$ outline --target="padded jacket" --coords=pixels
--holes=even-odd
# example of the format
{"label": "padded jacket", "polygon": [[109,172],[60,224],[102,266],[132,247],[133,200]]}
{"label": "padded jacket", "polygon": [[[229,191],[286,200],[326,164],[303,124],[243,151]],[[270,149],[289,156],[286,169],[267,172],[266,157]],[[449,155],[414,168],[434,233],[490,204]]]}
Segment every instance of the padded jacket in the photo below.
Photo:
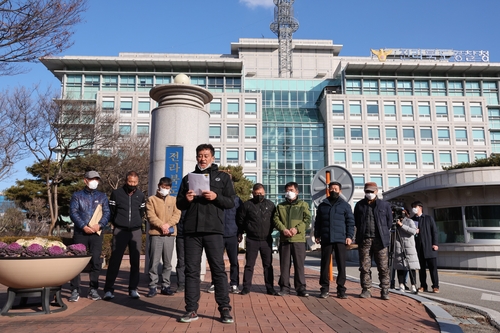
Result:
{"label": "padded jacket", "polygon": [[276,209],[274,203],[267,199],[265,199],[261,202],[256,202],[253,198],[244,203],[238,210],[237,215],[238,233],[241,234],[246,233],[246,237],[253,240],[264,241],[272,241],[272,233],[274,228],[274,224],[273,220]]}
{"label": "padded jacket", "polygon": [[[381,238],[384,247],[388,247],[390,244],[390,230],[392,226],[393,219],[391,205],[387,202],[380,199],[376,199],[373,211],[375,220],[375,224]],[[354,214],[356,230],[356,243],[361,244],[364,238],[364,234],[366,226],[366,222],[369,206],[367,198],[364,198],[356,203],[354,210]]]}
{"label": "padded jacket", "polygon": [[113,191],[110,197],[109,204],[111,212],[111,222],[113,226],[121,229],[130,231],[134,230],[141,229],[145,212],[145,196],[143,192],[137,189],[129,195],[126,191],[124,186]]}
{"label": "padded jacket", "polygon": [[[280,231],[280,242],[305,242],[306,230],[309,226],[311,222],[311,216],[309,206],[306,202],[299,199],[297,199],[292,202],[286,201],[282,202],[277,205],[274,217],[274,224],[276,229]],[[283,233],[284,230],[293,228],[296,228],[298,233],[291,237],[286,237]]]}
{"label": "padded jacket", "polygon": [[346,201],[339,197],[333,204],[328,198],[324,199],[317,208],[314,229],[314,236],[321,239],[321,242],[330,243],[345,243],[346,238],[354,239],[354,218],[351,207]]}
{"label": "padded jacket", "polygon": [[107,225],[110,218],[110,210],[107,196],[102,192],[95,190],[91,190],[86,186],[85,189],[75,192],[72,196],[70,202],[70,216],[71,220],[74,224],[74,232],[80,234],[84,233],[83,228],[88,225],[98,205],[102,204],[102,217],[99,223],[101,230]]}

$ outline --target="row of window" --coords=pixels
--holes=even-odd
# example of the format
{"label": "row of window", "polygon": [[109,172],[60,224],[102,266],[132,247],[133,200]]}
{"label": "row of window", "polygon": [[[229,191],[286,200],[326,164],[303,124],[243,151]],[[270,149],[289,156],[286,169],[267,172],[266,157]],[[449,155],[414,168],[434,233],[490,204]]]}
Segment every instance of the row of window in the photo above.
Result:
{"label": "row of window", "polygon": [[[420,119],[443,118],[449,118],[449,106],[447,102],[435,102],[431,104],[430,102],[418,102],[416,106],[411,102],[401,102],[397,106],[395,101],[384,101],[382,107],[383,113],[385,118],[393,120],[397,116],[402,119],[406,118],[413,119],[416,114]],[[351,118],[360,119],[364,114],[369,118],[379,118],[380,109],[378,101],[367,101],[363,103],[360,101],[348,101],[348,112]],[[482,119],[483,115],[481,103],[469,102],[467,109],[465,104],[461,102],[454,102],[451,106],[452,114],[453,118],[461,118],[465,119],[467,114],[472,119],[478,118]],[[332,113],[335,118],[344,118],[345,110],[344,101],[332,101]]]}
{"label": "row of window", "polygon": [[221,148],[215,148],[214,155],[216,164],[235,165],[243,164],[241,162],[245,164],[252,164],[252,165],[257,163],[257,149],[247,149],[249,148],[244,149],[242,156],[244,157],[240,162],[240,150],[237,148],[229,148],[225,150],[224,156],[221,155]]}
{"label": "row of window", "polygon": [[389,95],[412,96],[485,96],[488,100],[490,104],[498,104],[498,87],[496,81],[475,81],[453,80],[431,80],[377,79],[347,79],[345,89],[346,94],[359,95]]}
{"label": "row of window", "polygon": [[[452,141],[458,144],[468,144],[468,138],[472,138],[472,141],[476,143],[485,143],[485,130],[482,128],[476,128],[456,127],[451,129],[445,126],[431,127],[420,127],[416,130],[414,126],[405,126],[401,128],[394,126],[386,126],[384,131],[385,137],[385,142],[395,144],[399,142],[398,138],[402,137],[403,142],[412,143],[416,140],[423,144],[427,143],[432,144],[436,139],[440,143],[449,143]],[[333,129],[333,137],[335,142],[363,143],[363,137],[367,138],[369,143],[380,143],[381,139],[381,130],[379,126],[373,126],[365,128],[361,126],[350,126],[348,130],[343,126],[335,126]]]}
{"label": "row of window", "polygon": [[[227,98],[226,103],[225,114],[229,117],[239,117],[241,110],[240,103],[240,99],[235,99]],[[247,116],[256,116],[257,112],[257,99],[244,99],[244,114]],[[211,115],[222,115],[223,111],[223,104],[221,99],[215,98],[210,102],[209,109]]]}
{"label": "row of window", "polygon": [[[396,150],[386,150],[385,152],[381,150],[371,150],[367,151],[359,150],[350,150],[350,164],[347,160],[348,152],[345,150],[334,150],[333,154],[334,164],[345,165],[349,164],[355,167],[364,167],[369,165],[371,167],[381,167],[396,168],[403,164],[407,166],[417,166],[418,164],[430,167],[436,164],[443,166],[449,166],[453,164],[465,163],[470,162],[470,153],[467,151],[456,151],[454,154],[450,151],[441,151],[423,150],[419,151],[413,150],[406,150],[402,151]],[[486,151],[475,151],[472,159],[479,159],[488,157]],[[436,157],[439,161],[436,163]]]}
{"label": "row of window", "polygon": [[[240,126],[236,124],[228,124],[226,128],[226,133],[225,135],[226,139],[235,141],[239,140],[240,136]],[[244,125],[244,136],[245,140],[250,140],[253,142],[255,142],[257,138],[257,125]],[[222,136],[222,128],[220,124],[211,124],[209,128],[209,138],[212,140],[220,140]]]}
{"label": "row of window", "polygon": [[403,176],[399,174],[388,174],[386,179],[384,182],[384,176],[379,174],[371,174],[367,177],[362,174],[356,174],[352,174],[355,189],[359,190],[364,188],[364,184],[369,181],[377,184],[379,188],[385,191],[399,186],[402,184],[409,182],[417,178],[419,176],[415,174],[408,174]]}
{"label": "row of window", "polygon": [[128,123],[120,123],[119,126],[119,131],[120,135],[125,136],[129,136],[133,134],[137,135],[138,136],[149,136],[150,126],[148,123],[139,123],[136,125],[136,129],[135,133],[132,133],[132,124]]}

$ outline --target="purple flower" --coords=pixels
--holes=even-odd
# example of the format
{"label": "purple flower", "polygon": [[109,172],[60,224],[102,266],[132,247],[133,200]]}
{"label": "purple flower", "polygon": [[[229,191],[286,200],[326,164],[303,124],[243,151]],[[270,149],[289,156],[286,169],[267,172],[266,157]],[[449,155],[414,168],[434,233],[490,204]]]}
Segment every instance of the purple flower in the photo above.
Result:
{"label": "purple flower", "polygon": [[60,247],[55,245],[56,246],[52,246],[47,249],[47,254],[48,252],[49,256],[63,256],[65,255],[65,251]]}
{"label": "purple flower", "polygon": [[24,249],[20,244],[16,243],[12,243],[6,247],[5,251],[8,256],[16,257],[20,256]]}
{"label": "purple flower", "polygon": [[25,255],[28,257],[38,257],[43,256],[45,255],[45,251],[44,247],[38,244],[30,244],[25,250]]}
{"label": "purple flower", "polygon": [[69,253],[75,255],[87,255],[87,250],[85,245],[81,244],[75,244],[68,246]]}

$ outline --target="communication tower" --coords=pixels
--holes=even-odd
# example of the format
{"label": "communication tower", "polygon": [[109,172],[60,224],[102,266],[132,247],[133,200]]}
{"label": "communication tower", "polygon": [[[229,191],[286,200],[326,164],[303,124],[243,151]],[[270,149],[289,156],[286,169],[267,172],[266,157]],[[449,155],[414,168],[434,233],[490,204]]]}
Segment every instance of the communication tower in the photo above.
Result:
{"label": "communication tower", "polygon": [[297,31],[299,27],[299,22],[293,17],[293,6],[294,0],[274,0],[275,7],[274,12],[274,22],[271,23],[270,28],[278,37],[279,47],[279,77],[292,77],[293,70],[292,65],[292,34]]}

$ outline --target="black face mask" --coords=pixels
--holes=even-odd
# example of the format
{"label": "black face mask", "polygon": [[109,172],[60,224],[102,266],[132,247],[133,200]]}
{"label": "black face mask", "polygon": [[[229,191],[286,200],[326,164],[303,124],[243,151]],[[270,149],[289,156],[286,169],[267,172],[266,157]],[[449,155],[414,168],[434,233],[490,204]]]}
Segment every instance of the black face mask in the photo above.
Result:
{"label": "black face mask", "polygon": [[262,202],[264,200],[265,196],[263,195],[258,195],[254,196],[255,203],[256,202]]}
{"label": "black face mask", "polygon": [[340,193],[332,191],[330,191],[329,194],[329,199],[334,200],[338,199],[340,195]]}
{"label": "black face mask", "polygon": [[130,193],[134,191],[135,189],[136,191],[137,186],[131,186],[127,184],[125,184],[124,187],[127,193]]}

